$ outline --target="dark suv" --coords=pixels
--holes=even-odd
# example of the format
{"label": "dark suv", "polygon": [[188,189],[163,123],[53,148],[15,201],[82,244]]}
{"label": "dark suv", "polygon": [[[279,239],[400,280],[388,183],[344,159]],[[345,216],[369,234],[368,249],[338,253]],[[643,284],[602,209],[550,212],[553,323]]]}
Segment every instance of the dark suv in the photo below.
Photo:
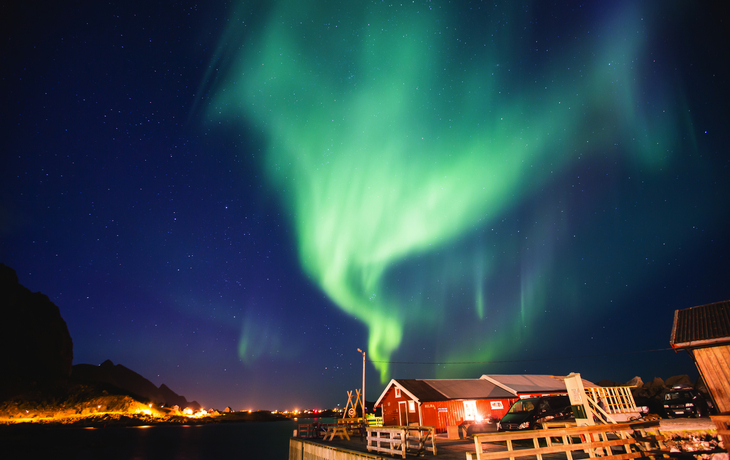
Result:
{"label": "dark suv", "polygon": [[669,418],[676,417],[704,417],[709,415],[709,407],[707,402],[703,396],[696,390],[688,388],[674,388],[664,395],[664,402],[663,406],[666,414]]}
{"label": "dark suv", "polygon": [[497,425],[498,431],[511,431],[542,428],[542,422],[574,419],[568,396],[547,396],[545,397],[520,399],[513,404]]}

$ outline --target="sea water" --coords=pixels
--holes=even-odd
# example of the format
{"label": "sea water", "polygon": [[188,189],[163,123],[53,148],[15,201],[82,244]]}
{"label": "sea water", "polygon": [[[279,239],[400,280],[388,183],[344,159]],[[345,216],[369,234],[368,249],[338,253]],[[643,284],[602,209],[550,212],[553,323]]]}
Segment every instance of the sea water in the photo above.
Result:
{"label": "sea water", "polygon": [[[52,427],[39,425],[17,426],[0,426],[0,444],[2,451],[0,458],[16,459],[27,458],[57,459],[152,460],[184,460],[261,459],[288,460],[289,439],[299,424],[313,424],[313,419],[268,422],[220,423],[183,426],[178,425],[139,427],[114,427],[87,429],[83,428]],[[329,423],[331,419],[319,419],[319,423]]]}

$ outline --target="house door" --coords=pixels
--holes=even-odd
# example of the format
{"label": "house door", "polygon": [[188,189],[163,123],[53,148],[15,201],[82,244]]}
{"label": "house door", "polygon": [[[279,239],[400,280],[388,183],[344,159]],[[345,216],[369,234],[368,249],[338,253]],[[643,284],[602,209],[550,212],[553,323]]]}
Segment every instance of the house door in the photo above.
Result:
{"label": "house door", "polygon": [[445,408],[439,407],[438,410],[438,426],[436,427],[436,431],[439,432],[445,432],[448,422],[448,413],[446,409],[448,408]]}
{"label": "house door", "polygon": [[408,426],[408,408],[407,401],[399,401],[399,425],[402,426]]}
{"label": "house door", "polygon": [[470,401],[463,401],[464,409],[464,420],[471,421],[475,421],[477,417],[477,412],[476,401],[472,400]]}

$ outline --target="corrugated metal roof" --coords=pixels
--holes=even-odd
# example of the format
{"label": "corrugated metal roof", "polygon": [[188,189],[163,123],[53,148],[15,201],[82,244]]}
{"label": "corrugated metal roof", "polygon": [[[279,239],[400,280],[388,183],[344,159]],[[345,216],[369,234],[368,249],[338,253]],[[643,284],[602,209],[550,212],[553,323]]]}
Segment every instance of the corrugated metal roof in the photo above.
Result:
{"label": "corrugated metal roof", "polygon": [[670,342],[673,348],[680,349],[706,346],[730,342],[730,300],[675,311],[675,315]]}
{"label": "corrugated metal roof", "polygon": [[448,398],[423,380],[413,379],[397,379],[394,381],[401,386],[418,399],[419,401],[424,402],[440,401],[447,400]]}
{"label": "corrugated metal roof", "polygon": [[[516,394],[548,392],[566,392],[566,387],[564,382],[565,376],[541,375],[482,375],[481,379],[485,379],[494,383],[503,388]],[[585,379],[581,379],[584,387],[597,387],[597,385]]]}
{"label": "corrugated metal roof", "polygon": [[485,380],[475,379],[430,379],[426,380],[414,379],[396,379],[395,381],[407,391],[417,398],[421,402],[429,402],[466,399],[470,400],[477,399],[500,399],[514,397],[511,393]]}
{"label": "corrugated metal roof", "polygon": [[450,399],[501,399],[515,397],[511,393],[485,380],[477,379],[440,379],[436,380],[424,380],[431,386],[446,396]]}

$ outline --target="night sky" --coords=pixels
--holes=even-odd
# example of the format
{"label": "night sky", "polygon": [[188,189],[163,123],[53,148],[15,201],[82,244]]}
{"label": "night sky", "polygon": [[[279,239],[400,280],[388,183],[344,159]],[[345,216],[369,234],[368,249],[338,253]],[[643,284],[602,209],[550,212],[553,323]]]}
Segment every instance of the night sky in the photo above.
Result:
{"label": "night sky", "polygon": [[652,1],[540,2],[492,1],[333,2],[296,0],[276,2],[12,2],[2,5],[2,133],[0,173],[0,261],[15,269],[22,285],[47,295],[60,309],[74,342],[74,363],[99,364],[108,358],[211,408],[281,409],[345,406],[348,391],[361,387],[362,348],[367,350],[367,399],[375,401],[390,378],[476,378],[485,373],[580,374],[591,381],[698,375],[689,355],[668,350],[674,310],[730,299],[730,203],[728,14],[719,2]]}

